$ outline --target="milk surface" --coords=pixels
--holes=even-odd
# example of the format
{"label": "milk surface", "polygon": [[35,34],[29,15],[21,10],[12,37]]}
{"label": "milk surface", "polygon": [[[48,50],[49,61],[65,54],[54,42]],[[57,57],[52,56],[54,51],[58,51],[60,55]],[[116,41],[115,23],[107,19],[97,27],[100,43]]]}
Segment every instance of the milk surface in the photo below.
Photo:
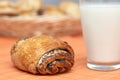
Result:
{"label": "milk surface", "polygon": [[86,3],[82,4],[81,3],[80,8],[82,24],[83,31],[86,43],[86,45],[88,53],[88,61],[92,62],[109,63],[114,62],[112,63],[119,62],[120,62],[120,4],[89,4],[84,4]]}

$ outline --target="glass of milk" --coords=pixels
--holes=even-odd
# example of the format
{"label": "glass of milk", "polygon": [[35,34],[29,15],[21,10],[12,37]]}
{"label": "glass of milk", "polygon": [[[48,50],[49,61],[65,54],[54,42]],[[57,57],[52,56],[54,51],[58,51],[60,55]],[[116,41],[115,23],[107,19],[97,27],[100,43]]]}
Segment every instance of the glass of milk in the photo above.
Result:
{"label": "glass of milk", "polygon": [[95,70],[107,71],[111,70],[115,70],[120,68],[120,0],[80,0],[80,4],[81,20],[83,31],[84,36],[86,44],[87,50],[87,64],[88,68]]}

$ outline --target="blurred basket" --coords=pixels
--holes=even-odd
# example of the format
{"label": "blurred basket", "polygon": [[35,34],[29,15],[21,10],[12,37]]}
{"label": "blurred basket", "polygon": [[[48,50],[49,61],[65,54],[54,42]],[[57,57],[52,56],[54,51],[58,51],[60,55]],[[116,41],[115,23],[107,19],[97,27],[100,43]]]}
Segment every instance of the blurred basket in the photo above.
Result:
{"label": "blurred basket", "polygon": [[[21,38],[22,37],[26,37],[42,35],[62,36],[69,35],[76,35],[81,33],[81,27],[79,15],[79,9],[77,5],[75,3],[71,2],[64,2],[62,3],[58,6],[57,7],[52,5],[48,6],[48,5],[43,7],[42,0],[36,0],[36,2],[33,1],[35,0],[20,0],[20,4],[19,2],[15,4],[15,3],[10,2],[7,0],[8,1],[4,1],[0,2],[0,7],[1,5],[0,12],[0,35],[12,37],[17,37]],[[32,3],[34,4],[31,4]],[[39,3],[41,4],[38,4]]]}
{"label": "blurred basket", "polygon": [[52,18],[48,18],[45,20],[41,19],[44,17],[40,17],[39,20],[35,20],[33,21],[29,20],[25,20],[21,21],[22,20],[13,20],[1,18],[0,21],[0,34],[5,36],[14,37],[20,37],[18,38],[25,37],[36,36],[44,34],[45,35],[59,36],[72,35],[76,35],[81,33],[81,29],[80,20],[78,19],[69,19],[71,18],[58,19],[51,17]]}

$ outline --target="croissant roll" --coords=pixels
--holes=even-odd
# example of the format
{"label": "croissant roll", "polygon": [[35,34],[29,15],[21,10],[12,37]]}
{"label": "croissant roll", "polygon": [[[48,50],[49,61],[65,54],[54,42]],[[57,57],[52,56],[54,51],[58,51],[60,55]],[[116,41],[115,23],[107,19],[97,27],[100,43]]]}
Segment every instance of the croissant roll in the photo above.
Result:
{"label": "croissant roll", "polygon": [[24,71],[25,71],[35,74],[55,74],[65,72],[69,70],[70,70],[74,63],[74,52],[73,50],[68,43],[65,42],[53,37],[49,36],[38,36],[40,37],[36,36],[38,37],[33,37],[21,40],[18,41],[11,50],[11,57],[13,62],[16,67]]}

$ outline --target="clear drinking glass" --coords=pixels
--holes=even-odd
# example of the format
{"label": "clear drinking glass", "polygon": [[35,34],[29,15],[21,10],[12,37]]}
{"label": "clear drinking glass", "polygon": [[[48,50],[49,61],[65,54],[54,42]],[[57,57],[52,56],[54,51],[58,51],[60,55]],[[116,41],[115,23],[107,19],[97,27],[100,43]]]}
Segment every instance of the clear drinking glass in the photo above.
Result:
{"label": "clear drinking glass", "polygon": [[120,68],[120,0],[80,0],[80,4],[81,20],[83,31],[84,36],[86,44],[87,50],[87,64],[88,68],[95,70],[107,71],[111,70],[115,70]]}

